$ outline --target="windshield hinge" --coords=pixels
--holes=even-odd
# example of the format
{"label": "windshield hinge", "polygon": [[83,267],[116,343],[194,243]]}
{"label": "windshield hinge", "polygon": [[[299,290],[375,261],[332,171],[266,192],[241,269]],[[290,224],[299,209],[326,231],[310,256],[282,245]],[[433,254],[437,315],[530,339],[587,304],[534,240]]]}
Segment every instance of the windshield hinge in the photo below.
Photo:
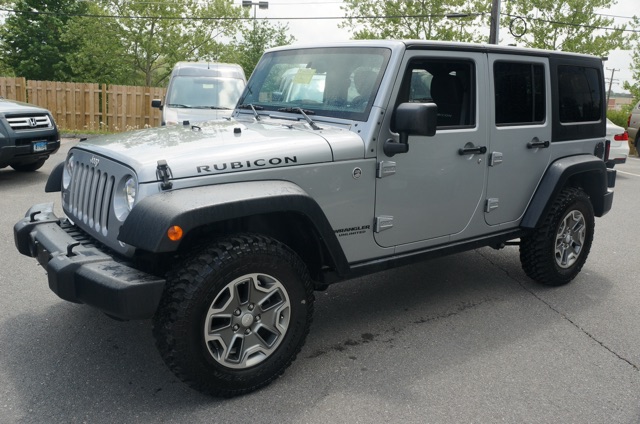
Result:
{"label": "windshield hinge", "polygon": [[167,190],[172,188],[173,184],[169,181],[172,177],[172,173],[166,161],[167,160],[159,160],[157,163],[157,168],[156,173],[157,177],[161,182],[161,186],[160,184],[162,190]]}

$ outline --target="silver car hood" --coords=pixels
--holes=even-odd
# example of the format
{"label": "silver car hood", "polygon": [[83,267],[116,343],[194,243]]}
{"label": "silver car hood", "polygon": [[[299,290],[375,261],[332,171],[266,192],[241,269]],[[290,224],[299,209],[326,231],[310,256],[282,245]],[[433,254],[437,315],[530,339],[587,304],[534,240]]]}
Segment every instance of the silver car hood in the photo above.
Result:
{"label": "silver car hood", "polygon": [[233,172],[244,172],[276,167],[293,166],[342,160],[364,158],[364,142],[358,135],[344,128],[321,125],[322,129],[313,131],[306,123],[286,120],[266,118],[256,122],[229,120],[213,121],[197,125],[163,127],[97,137],[77,144],[74,148],[86,150],[129,166],[137,173],[139,183],[157,181],[156,170],[158,161],[166,160],[174,179]]}

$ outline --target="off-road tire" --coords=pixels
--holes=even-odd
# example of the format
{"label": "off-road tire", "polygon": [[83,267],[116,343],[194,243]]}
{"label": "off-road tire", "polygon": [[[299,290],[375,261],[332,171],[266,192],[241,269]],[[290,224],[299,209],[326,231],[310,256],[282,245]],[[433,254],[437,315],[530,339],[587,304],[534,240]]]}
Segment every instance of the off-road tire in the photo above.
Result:
{"label": "off-road tire", "polygon": [[[153,320],[153,332],[159,352],[167,365],[176,376],[197,390],[215,396],[230,397],[250,392],[268,384],[281,375],[294,360],[304,344],[312,319],[314,298],[312,284],[306,266],[298,256],[285,245],[271,238],[253,234],[240,234],[215,241],[195,252],[168,273],[166,286],[157,312]],[[229,286],[247,276],[259,275],[272,276],[277,281],[279,293],[278,298],[287,299],[289,303],[286,330],[279,335],[280,339],[271,352],[258,363],[246,366],[239,362],[234,368],[226,366],[225,357],[215,356],[218,351],[212,348],[213,341],[205,342],[205,334],[210,328],[213,320],[211,311],[216,311],[221,297],[231,295],[225,306],[243,297],[235,295],[242,290],[230,291]],[[243,341],[240,350],[244,352],[244,342],[250,336],[233,335],[235,341],[240,336]],[[248,320],[255,324],[262,318],[247,316]],[[224,334],[228,335],[231,328],[224,323]],[[284,313],[277,312],[275,320],[283,319]],[[245,315],[238,314],[240,319],[249,314],[244,304]],[[227,353],[233,351],[229,346]]]}
{"label": "off-road tire", "polygon": [[[533,233],[522,238],[520,245],[520,260],[525,273],[531,278],[541,284],[552,286],[558,286],[569,283],[579,273],[587,258],[593,239],[595,222],[593,208],[588,196],[580,188],[565,188],[559,194],[541,223]],[[562,252],[569,253],[570,261],[562,264],[564,256]],[[575,228],[568,228],[576,224]]]}
{"label": "off-road tire", "polygon": [[22,172],[33,172],[41,168],[44,164],[46,160],[47,159],[42,159],[36,162],[25,164],[14,164],[10,165],[15,171]]}

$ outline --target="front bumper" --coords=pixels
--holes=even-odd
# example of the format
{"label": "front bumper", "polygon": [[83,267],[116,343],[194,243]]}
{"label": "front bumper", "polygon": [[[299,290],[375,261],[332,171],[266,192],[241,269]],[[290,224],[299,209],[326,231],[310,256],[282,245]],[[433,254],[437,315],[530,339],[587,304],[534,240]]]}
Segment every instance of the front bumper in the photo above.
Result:
{"label": "front bumper", "polygon": [[62,299],[77,303],[84,303],[97,308],[111,316],[122,319],[142,319],[151,318],[157,309],[165,283],[164,279],[135,269],[129,264],[117,260],[112,256],[87,242],[87,238],[65,219],[58,218],[53,211],[53,203],[33,205],[24,218],[14,225],[14,241],[19,252],[27,256],[35,257],[47,272],[50,289]]}
{"label": "front bumper", "polygon": [[60,145],[60,140],[55,141],[47,141],[47,150],[40,152],[32,152],[32,145],[23,145],[17,146],[13,145],[5,146],[0,146],[0,168],[3,167],[14,164],[18,165],[23,164],[33,163],[43,158],[47,158],[51,155],[55,154],[59,149]]}

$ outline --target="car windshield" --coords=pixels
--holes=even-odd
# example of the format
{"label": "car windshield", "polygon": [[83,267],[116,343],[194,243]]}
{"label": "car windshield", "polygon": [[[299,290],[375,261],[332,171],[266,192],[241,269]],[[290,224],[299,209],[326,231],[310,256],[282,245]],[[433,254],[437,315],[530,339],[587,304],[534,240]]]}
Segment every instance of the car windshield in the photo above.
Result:
{"label": "car windshield", "polygon": [[365,48],[339,47],[337,48],[321,48],[278,51],[265,54],[254,72],[250,82],[239,103],[243,105],[253,105],[261,110],[290,111],[301,108],[307,112],[316,115],[358,120],[366,120],[376,95],[391,53],[390,49],[380,48]]}
{"label": "car windshield", "polygon": [[195,108],[229,109],[233,109],[244,88],[244,81],[236,78],[196,76],[177,76],[173,80],[169,89],[167,104],[170,107]]}

